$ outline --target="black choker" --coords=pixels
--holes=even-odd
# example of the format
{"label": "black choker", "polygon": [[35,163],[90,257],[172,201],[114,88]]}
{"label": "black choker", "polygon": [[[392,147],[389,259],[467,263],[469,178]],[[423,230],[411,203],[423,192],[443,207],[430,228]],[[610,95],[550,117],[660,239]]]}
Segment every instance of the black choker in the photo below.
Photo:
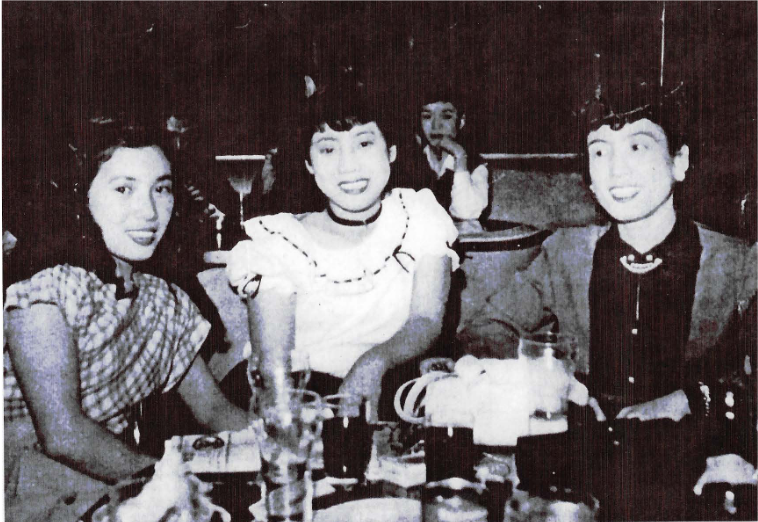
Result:
{"label": "black choker", "polygon": [[355,220],[345,219],[340,217],[335,214],[329,205],[326,207],[327,213],[331,220],[340,225],[347,226],[366,226],[376,221],[379,217],[381,213],[382,207],[381,205],[376,213],[368,218],[364,220]]}

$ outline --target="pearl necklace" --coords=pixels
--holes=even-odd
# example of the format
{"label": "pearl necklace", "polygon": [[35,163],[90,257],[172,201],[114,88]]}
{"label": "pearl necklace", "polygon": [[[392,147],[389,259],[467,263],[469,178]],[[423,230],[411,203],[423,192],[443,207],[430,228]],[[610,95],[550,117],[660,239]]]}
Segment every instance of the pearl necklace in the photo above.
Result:
{"label": "pearl necklace", "polygon": [[647,254],[645,263],[639,263],[635,262],[635,256],[632,254],[624,256],[621,256],[619,260],[624,268],[635,274],[640,275],[645,274],[655,269],[663,263],[662,259],[657,257],[654,258],[652,254]]}

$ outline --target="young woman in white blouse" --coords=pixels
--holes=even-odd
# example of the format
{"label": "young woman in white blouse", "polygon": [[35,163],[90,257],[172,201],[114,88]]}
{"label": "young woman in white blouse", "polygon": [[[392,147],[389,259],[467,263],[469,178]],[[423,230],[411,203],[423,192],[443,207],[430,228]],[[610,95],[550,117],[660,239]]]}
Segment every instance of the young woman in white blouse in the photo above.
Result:
{"label": "young woman in white blouse", "polygon": [[[458,236],[450,217],[428,190],[386,189],[397,152],[388,135],[376,100],[355,89],[329,90],[310,99],[300,131],[303,181],[291,183],[292,190],[308,197],[318,190],[324,197],[320,210],[295,215],[286,213],[252,219],[244,225],[250,238],[233,248],[227,267],[228,279],[248,303],[253,351],[261,356],[263,380],[274,378],[267,373],[267,360],[283,355],[297,372],[300,360],[307,360],[313,374],[328,374],[339,386],[337,392],[357,395],[369,400],[373,417],[377,414],[383,379],[394,369],[423,354],[439,336],[452,272],[458,267],[458,257],[450,247]],[[382,402],[392,398],[389,389]]]}

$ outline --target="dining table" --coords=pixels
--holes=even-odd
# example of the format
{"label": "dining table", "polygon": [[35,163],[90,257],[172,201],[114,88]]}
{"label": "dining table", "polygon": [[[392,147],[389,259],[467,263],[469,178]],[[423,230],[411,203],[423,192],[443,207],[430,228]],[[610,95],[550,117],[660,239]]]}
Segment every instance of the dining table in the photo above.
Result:
{"label": "dining table", "polygon": [[[312,484],[312,505],[314,522],[334,522],[348,520],[355,522],[421,522],[423,492],[426,476],[423,449],[401,454],[388,442],[402,425],[396,422],[381,422],[374,425],[371,458],[362,482],[327,477],[323,469],[323,445],[317,440],[310,463]],[[214,487],[209,494],[211,501],[227,510],[232,516],[231,522],[260,522],[267,519],[261,492],[261,460],[254,430],[248,429],[241,432],[225,432],[213,435],[175,436],[188,472]],[[586,505],[539,498],[519,489],[513,448],[504,448],[501,454],[492,454],[497,448],[487,447],[481,452],[482,461],[495,459],[500,482],[508,485],[507,496],[499,506],[503,511],[497,517],[491,516],[487,520],[557,520],[588,521],[593,519],[593,510]],[[80,522],[99,522],[98,514],[109,502],[120,501],[139,493],[151,474],[143,472],[136,486],[127,484],[127,493],[114,491],[101,499],[81,517]]]}
{"label": "dining table", "polygon": [[[483,223],[474,221],[456,223],[459,233],[456,249],[462,259],[461,268],[467,280],[461,294],[461,325],[473,316],[489,296],[512,278],[515,272],[526,267],[538,255],[541,243],[551,235],[552,229],[505,221],[491,220]],[[333,520],[340,520],[340,506],[366,506],[365,515],[349,518],[358,522],[393,522],[401,520],[419,520],[421,494],[426,477],[423,455],[396,455],[379,452],[374,447],[365,484],[335,487],[316,467],[313,477],[317,486],[313,506],[319,522],[329,522],[329,513],[339,513]],[[536,495],[519,488],[526,485],[519,479],[515,447],[485,448],[481,452],[503,460],[510,474],[508,480],[514,485],[502,520],[592,520],[597,514],[597,506],[589,499],[563,498],[548,491]],[[223,354],[214,355],[210,364],[211,370],[219,381],[228,370],[244,358],[248,343],[246,309],[226,281],[224,270],[229,251],[210,251],[203,255],[208,268],[198,276],[201,282],[221,313],[232,349]],[[713,504],[718,515],[725,492],[712,486],[709,492],[698,500],[704,504]],[[253,485],[260,468],[252,466],[246,490],[248,497],[261,494]],[[215,480],[218,492],[230,488],[219,477],[198,471],[201,476]],[[391,429],[402,429],[402,425],[390,426],[391,422],[377,430],[375,436]],[[377,513],[395,513],[388,519],[376,519]],[[524,446],[532,442],[526,437]],[[522,475],[531,470],[522,468]],[[246,488],[237,485],[235,491]]]}

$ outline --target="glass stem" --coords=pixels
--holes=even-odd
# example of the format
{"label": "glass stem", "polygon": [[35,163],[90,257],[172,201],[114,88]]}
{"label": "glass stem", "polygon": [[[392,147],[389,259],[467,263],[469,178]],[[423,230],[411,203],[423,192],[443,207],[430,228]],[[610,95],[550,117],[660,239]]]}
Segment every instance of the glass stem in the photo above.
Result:
{"label": "glass stem", "polygon": [[244,229],[244,211],[243,204],[244,194],[240,192],[239,194],[240,202],[240,224],[243,229]]}

